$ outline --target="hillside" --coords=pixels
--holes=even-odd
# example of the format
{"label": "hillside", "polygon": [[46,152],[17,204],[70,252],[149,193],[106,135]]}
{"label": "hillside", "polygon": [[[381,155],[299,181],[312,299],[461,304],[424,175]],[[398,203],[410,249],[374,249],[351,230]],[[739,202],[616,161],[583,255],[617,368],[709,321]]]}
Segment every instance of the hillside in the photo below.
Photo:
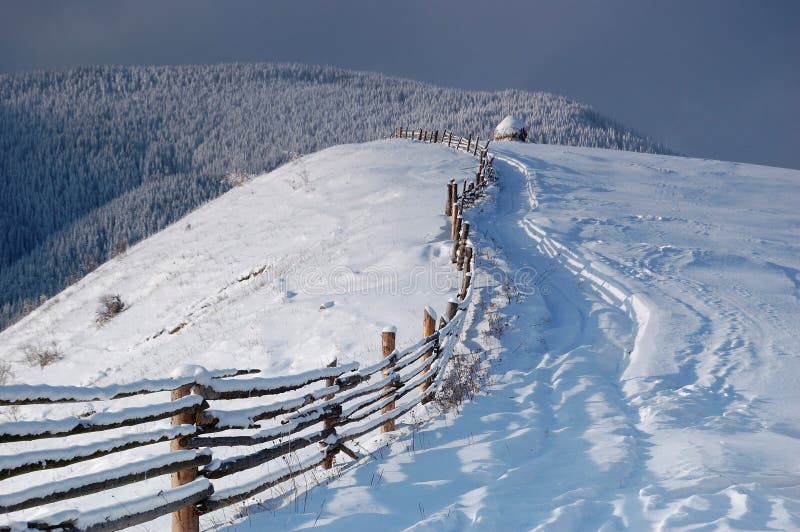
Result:
{"label": "hillside", "polygon": [[[362,460],[339,457],[332,476],[318,470],[305,475],[292,487],[270,490],[233,509],[208,515],[203,524],[212,529],[443,530],[748,528],[789,530],[800,527],[799,467],[794,453],[800,433],[796,410],[800,364],[796,343],[800,305],[800,220],[793,203],[800,190],[800,172],[752,165],[573,147],[498,142],[492,149],[499,180],[485,200],[466,212],[477,250],[475,292],[458,353],[482,358],[491,378],[485,392],[456,412],[441,413],[437,405],[419,407],[399,421],[397,434],[361,437]],[[334,147],[298,160],[231,191],[106,264],[0,334],[0,358],[11,362],[5,374],[15,382],[110,384],[163,375],[179,364],[192,361],[213,368],[254,366],[274,375],[316,367],[335,354],[342,361],[375,362],[380,355],[379,330],[397,324],[400,345],[418,340],[423,305],[439,308],[453,292],[446,219],[441,213],[446,181],[471,177],[475,160],[445,147],[400,139]],[[80,500],[83,508],[122,501],[169,482],[163,477]],[[97,299],[107,293],[118,294],[130,307],[103,326],[95,324]],[[41,369],[23,363],[25,345],[55,345],[63,358]],[[37,419],[48,408],[2,409],[8,418]],[[48,478],[45,472],[15,479],[13,489]],[[21,444],[4,444],[5,458],[21,450]],[[41,513],[75,505],[68,503],[41,508]],[[262,465],[253,474],[267,475],[271,468]],[[146,529],[166,527],[163,518]]]}
{"label": "hillside", "polygon": [[292,64],[227,65],[164,67],[91,67],[0,76],[0,329],[60,290],[124,248],[157,231],[204,202],[229,189],[242,175],[269,171],[299,155],[342,143],[384,138],[397,124],[409,127],[435,126],[486,137],[498,120],[513,110],[531,126],[531,138],[539,142],[665,153],[666,149],[587,107],[552,94],[517,91],[477,92],[443,88],[374,74]]}

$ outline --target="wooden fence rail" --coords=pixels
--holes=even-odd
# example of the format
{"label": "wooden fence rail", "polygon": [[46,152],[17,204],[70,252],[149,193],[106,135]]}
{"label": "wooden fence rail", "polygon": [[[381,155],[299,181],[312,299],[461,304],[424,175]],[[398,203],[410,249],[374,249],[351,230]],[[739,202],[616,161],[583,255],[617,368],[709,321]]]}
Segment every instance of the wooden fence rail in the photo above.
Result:
{"label": "wooden fence rail", "polygon": [[390,138],[399,138],[423,141],[433,143],[441,143],[459,150],[465,151],[475,156],[480,155],[481,162],[487,157],[488,151],[488,147],[490,140],[486,140],[481,146],[480,138],[476,136],[474,140],[472,135],[465,137],[455,135],[451,132],[435,130],[429,131],[421,129],[417,130],[411,130],[401,127],[394,130]]}
{"label": "wooden fence rail", "polygon": [[[0,455],[0,483],[15,477],[60,468],[133,449],[170,442],[170,451],[137,460],[126,458],[102,470],[86,474],[58,475],[61,479],[0,495],[0,513],[9,513],[89,495],[163,475],[171,475],[173,487],[121,504],[87,511],[67,510],[21,520],[21,524],[33,529],[118,530],[172,513],[173,531],[199,531],[199,516],[239,502],[319,466],[330,469],[338,452],[355,459],[360,457],[346,444],[373,431],[395,431],[395,421],[417,405],[431,400],[439,389],[462,328],[472,294],[471,277],[474,267],[469,224],[462,219],[462,211],[477,200],[494,177],[487,141],[454,135],[451,131],[395,129],[391,137],[441,143],[476,156],[479,161],[474,182],[464,182],[461,194],[455,180],[448,183],[444,214],[452,219],[453,261],[463,275],[457,299],[451,299],[440,318],[430,306],[423,310],[423,327],[421,340],[401,350],[395,349],[396,329],[383,329],[381,361],[362,368],[358,363],[339,365],[335,361],[325,367],[289,376],[261,377],[256,369],[229,369],[209,371],[198,368],[176,377],[102,387],[27,385],[0,386],[0,406],[103,402],[107,409],[86,415],[34,421],[0,423],[0,445],[61,437],[58,448]],[[238,481],[217,491],[212,481],[241,473],[280,460],[287,465],[267,475]],[[170,400],[111,408],[141,396],[170,392]],[[110,435],[88,442],[72,443],[72,438],[111,431]],[[136,432],[123,431],[135,426]],[[2,532],[12,528],[0,526]]]}

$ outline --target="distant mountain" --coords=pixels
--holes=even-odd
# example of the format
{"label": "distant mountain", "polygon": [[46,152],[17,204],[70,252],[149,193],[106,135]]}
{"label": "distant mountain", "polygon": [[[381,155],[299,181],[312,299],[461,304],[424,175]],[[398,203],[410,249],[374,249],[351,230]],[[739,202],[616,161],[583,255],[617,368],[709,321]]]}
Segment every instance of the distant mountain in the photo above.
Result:
{"label": "distant mountain", "polygon": [[0,76],[0,328],[6,327],[45,298],[51,296],[117,252],[173,222],[197,206],[231,188],[231,176],[268,171],[298,155],[336,144],[370,140],[385,136],[396,126],[441,128],[487,137],[496,123],[510,112],[522,117],[529,127],[531,141],[668,154],[668,149],[579,104],[557,95],[522,91],[480,92],[443,88],[377,74],[295,64],[234,64],[209,66],[150,67],[91,67]]}

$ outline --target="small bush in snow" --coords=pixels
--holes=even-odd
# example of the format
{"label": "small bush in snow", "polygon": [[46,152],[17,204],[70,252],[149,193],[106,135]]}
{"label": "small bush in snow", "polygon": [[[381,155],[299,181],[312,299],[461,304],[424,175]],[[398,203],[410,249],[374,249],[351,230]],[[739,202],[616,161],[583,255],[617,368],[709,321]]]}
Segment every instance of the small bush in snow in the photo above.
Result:
{"label": "small bush in snow", "polygon": [[0,362],[0,386],[7,384],[14,376],[11,370],[11,365],[5,362]]}
{"label": "small bush in snow", "polygon": [[225,175],[224,181],[232,187],[237,187],[242,186],[248,182],[252,180],[255,174],[248,173],[240,170],[234,170]]}
{"label": "small bush in snow", "polygon": [[47,346],[25,345],[22,349],[25,362],[32,367],[38,366],[43,368],[63,358],[63,354],[59,350],[55,343],[52,343]]}
{"label": "small bush in snow", "polygon": [[486,313],[486,317],[489,328],[482,333],[486,336],[491,336],[499,339],[505,331],[509,324],[499,313],[495,312]]}
{"label": "small bush in snow", "polygon": [[110,255],[112,257],[122,256],[126,254],[127,250],[128,250],[129,244],[127,239],[123,238],[123,239],[116,241],[113,247],[112,251]]}
{"label": "small bush in snow", "polygon": [[435,403],[443,411],[454,410],[458,412],[462,404],[475,398],[477,394],[489,384],[489,365],[486,359],[486,352],[481,350],[474,350],[469,352],[454,353],[450,360],[440,389],[435,396]]}
{"label": "small bush in snow", "polygon": [[111,294],[107,294],[100,297],[100,306],[97,311],[96,321],[99,325],[103,325],[115,316],[122,312],[125,308],[125,304],[121,299],[119,295]]}

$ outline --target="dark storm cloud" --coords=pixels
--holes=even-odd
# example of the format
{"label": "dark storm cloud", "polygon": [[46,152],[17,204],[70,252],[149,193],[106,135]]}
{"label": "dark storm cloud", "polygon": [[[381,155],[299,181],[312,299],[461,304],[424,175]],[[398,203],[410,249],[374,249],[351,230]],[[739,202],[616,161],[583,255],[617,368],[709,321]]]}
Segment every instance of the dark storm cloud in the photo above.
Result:
{"label": "dark storm cloud", "polygon": [[295,61],[377,71],[449,86],[480,89],[522,88],[560,93],[589,104],[687,154],[800,168],[800,59],[800,3],[793,1],[610,1],[494,2],[463,0],[457,2],[307,1],[256,2],[164,1],[104,2],[3,2],[0,24],[0,72],[89,64],[162,64],[273,61]]}

